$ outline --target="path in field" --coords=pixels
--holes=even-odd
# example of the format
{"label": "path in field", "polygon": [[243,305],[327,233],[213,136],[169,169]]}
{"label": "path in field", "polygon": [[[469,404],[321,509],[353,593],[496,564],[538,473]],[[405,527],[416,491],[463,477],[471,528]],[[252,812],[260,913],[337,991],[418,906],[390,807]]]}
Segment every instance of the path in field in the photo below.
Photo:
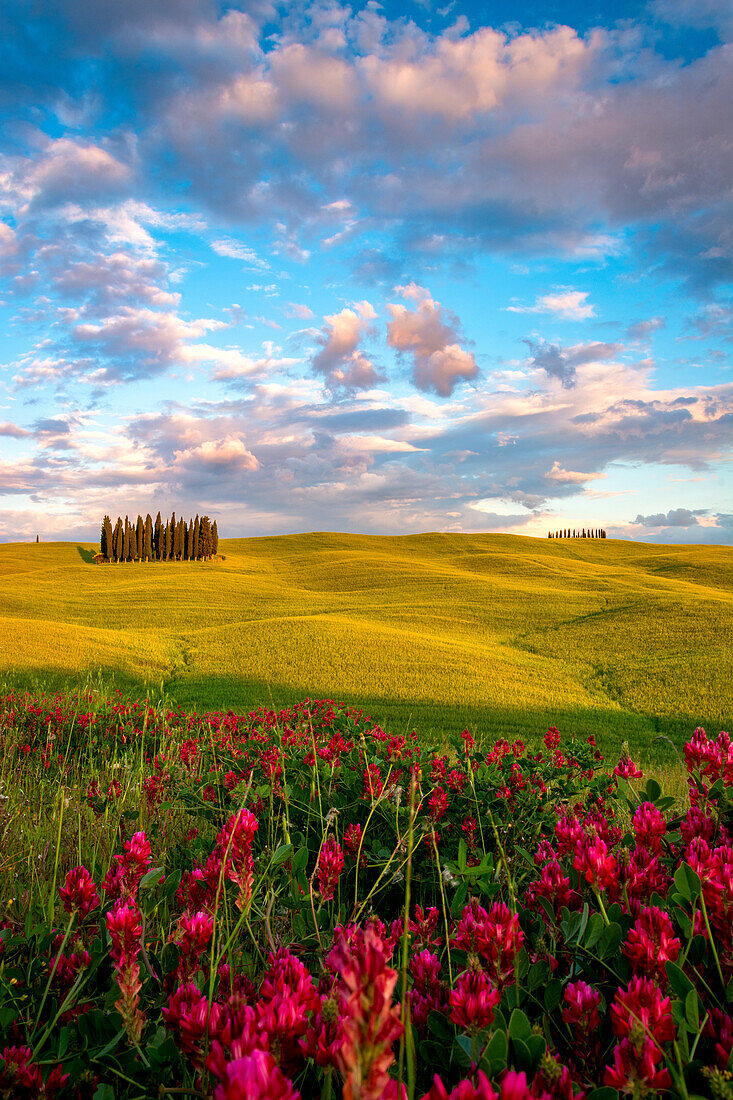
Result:
{"label": "path in field", "polygon": [[528,731],[553,720],[595,733],[599,724],[614,739],[659,731],[680,732],[696,721],[716,725],[732,716],[733,551],[726,547],[661,546],[608,540],[545,540],[499,535],[431,535],[383,537],[321,534],[221,541],[225,562],[92,566],[76,544],[0,545],[0,672],[78,677],[88,670],[168,690],[181,704],[239,709],[271,700],[278,706],[306,695],[337,697],[363,704],[380,717],[441,733],[480,723],[508,733]]}

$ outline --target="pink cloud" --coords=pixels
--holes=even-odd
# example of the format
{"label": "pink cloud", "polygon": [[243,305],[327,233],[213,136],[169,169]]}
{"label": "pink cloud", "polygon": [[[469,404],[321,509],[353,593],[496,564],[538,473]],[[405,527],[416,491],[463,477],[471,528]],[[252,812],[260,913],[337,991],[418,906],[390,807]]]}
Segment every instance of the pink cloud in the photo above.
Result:
{"label": "pink cloud", "polygon": [[416,310],[409,310],[401,304],[387,304],[392,318],[388,326],[388,344],[398,352],[411,355],[413,362],[413,383],[420,390],[433,391],[444,397],[449,396],[460,381],[475,378],[478,373],[478,367],[472,354],[464,350],[459,343],[458,320],[444,311],[440,304],[432,299],[428,291],[414,283],[394,289],[405,298],[417,303]]}
{"label": "pink cloud", "polygon": [[319,338],[323,349],[313,357],[313,369],[324,376],[329,388],[346,390],[369,389],[385,378],[377,372],[373,362],[363,354],[358,345],[371,331],[370,322],[376,319],[377,314],[369,301],[361,301],[352,308],[345,308],[336,314],[325,316],[325,325]]}

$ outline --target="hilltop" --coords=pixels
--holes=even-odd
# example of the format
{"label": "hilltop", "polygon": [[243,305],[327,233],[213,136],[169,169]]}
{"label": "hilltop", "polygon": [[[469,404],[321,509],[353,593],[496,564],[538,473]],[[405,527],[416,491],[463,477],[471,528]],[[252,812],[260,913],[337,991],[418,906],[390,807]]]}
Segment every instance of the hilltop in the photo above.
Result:
{"label": "hilltop", "polygon": [[129,691],[163,690],[185,707],[246,709],[262,702],[280,706],[307,696],[343,699],[362,706],[395,729],[416,728],[435,737],[470,726],[513,737],[554,723],[579,733],[594,733],[610,747],[625,737],[642,745],[659,731],[679,737],[699,723],[720,727],[733,716],[733,550],[727,547],[654,545],[612,540],[548,540],[506,535],[428,534],[386,537],[319,533],[220,541],[221,562],[91,565],[92,544],[0,544],[0,676],[18,683],[43,682],[53,687],[78,682],[92,673]]}

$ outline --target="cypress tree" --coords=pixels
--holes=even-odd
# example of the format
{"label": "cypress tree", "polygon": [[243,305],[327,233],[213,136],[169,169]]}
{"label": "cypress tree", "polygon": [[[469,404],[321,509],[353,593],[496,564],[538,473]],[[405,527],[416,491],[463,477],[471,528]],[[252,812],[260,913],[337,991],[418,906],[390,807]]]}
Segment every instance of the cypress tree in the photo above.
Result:
{"label": "cypress tree", "polygon": [[200,538],[200,523],[198,514],[197,514],[194,522],[193,545],[193,554],[194,560],[199,560]]}
{"label": "cypress tree", "polygon": [[119,561],[119,542],[121,522],[118,516],[113,533],[110,556],[113,561]]}
{"label": "cypress tree", "polygon": [[111,557],[112,553],[111,522],[109,516],[105,514],[101,530],[100,547],[100,552],[107,560]]}
{"label": "cypress tree", "polygon": [[211,527],[210,521],[208,516],[203,516],[200,522],[199,545],[201,556],[204,560],[208,560],[211,556],[211,548],[212,544]]}
{"label": "cypress tree", "polygon": [[160,561],[161,559],[161,545],[162,523],[160,511],[158,511],[155,522],[153,532],[153,547],[155,560]]}
{"label": "cypress tree", "polygon": [[169,560],[171,543],[170,530],[170,526],[168,522],[166,522],[163,529],[162,539],[163,549],[162,560],[165,561]]}
{"label": "cypress tree", "polygon": [[186,560],[193,560],[193,518],[191,517],[186,526]]}
{"label": "cypress tree", "polygon": [[139,513],[136,521],[135,542],[136,557],[139,561],[143,561],[144,549],[144,527],[142,518]]}
{"label": "cypress tree", "polygon": [[181,554],[180,537],[180,523],[175,520],[175,513],[173,513],[172,521],[173,537],[173,551],[172,555],[174,560],[178,560]]}
{"label": "cypress tree", "polygon": [[143,548],[144,560],[150,562],[153,558],[153,528],[152,519],[149,513],[146,516],[144,527],[144,541]]}
{"label": "cypress tree", "polygon": [[177,525],[178,539],[177,559],[183,561],[185,549],[185,525],[184,520],[180,518]]}
{"label": "cypress tree", "polygon": [[130,550],[130,528],[129,519],[126,515],[124,522],[123,535],[123,552],[122,557],[125,562],[129,560]]}
{"label": "cypress tree", "polygon": [[213,523],[211,531],[212,543],[212,554],[215,555],[218,553],[218,529],[216,519]]}
{"label": "cypress tree", "polygon": [[175,533],[176,525],[176,517],[174,511],[171,516],[169,527],[169,535],[168,560],[172,560],[174,556]]}

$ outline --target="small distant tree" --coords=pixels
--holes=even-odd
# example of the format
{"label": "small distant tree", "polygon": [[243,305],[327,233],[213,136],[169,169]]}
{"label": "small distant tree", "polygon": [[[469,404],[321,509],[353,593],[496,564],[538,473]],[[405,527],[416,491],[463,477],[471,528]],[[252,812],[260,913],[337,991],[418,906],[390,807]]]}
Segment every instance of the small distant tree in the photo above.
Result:
{"label": "small distant tree", "polygon": [[138,514],[135,531],[135,546],[136,556],[138,560],[142,561],[144,554],[144,526],[142,518],[140,514]]}
{"label": "small distant tree", "polygon": [[197,513],[194,523],[193,546],[193,554],[194,560],[198,560],[200,556],[200,521]]}
{"label": "small distant tree", "polygon": [[191,517],[186,525],[186,529],[185,554],[186,560],[193,560],[193,518]]}
{"label": "small distant tree", "polygon": [[153,526],[152,519],[149,513],[145,517],[144,529],[143,552],[144,560],[148,562],[153,560]]}
{"label": "small distant tree", "polygon": [[177,539],[177,560],[183,560],[185,551],[185,522],[181,517],[178,522],[177,529],[178,536]]}
{"label": "small distant tree", "polygon": [[216,519],[212,525],[211,531],[212,545],[212,555],[216,555],[218,552],[218,529]]}

